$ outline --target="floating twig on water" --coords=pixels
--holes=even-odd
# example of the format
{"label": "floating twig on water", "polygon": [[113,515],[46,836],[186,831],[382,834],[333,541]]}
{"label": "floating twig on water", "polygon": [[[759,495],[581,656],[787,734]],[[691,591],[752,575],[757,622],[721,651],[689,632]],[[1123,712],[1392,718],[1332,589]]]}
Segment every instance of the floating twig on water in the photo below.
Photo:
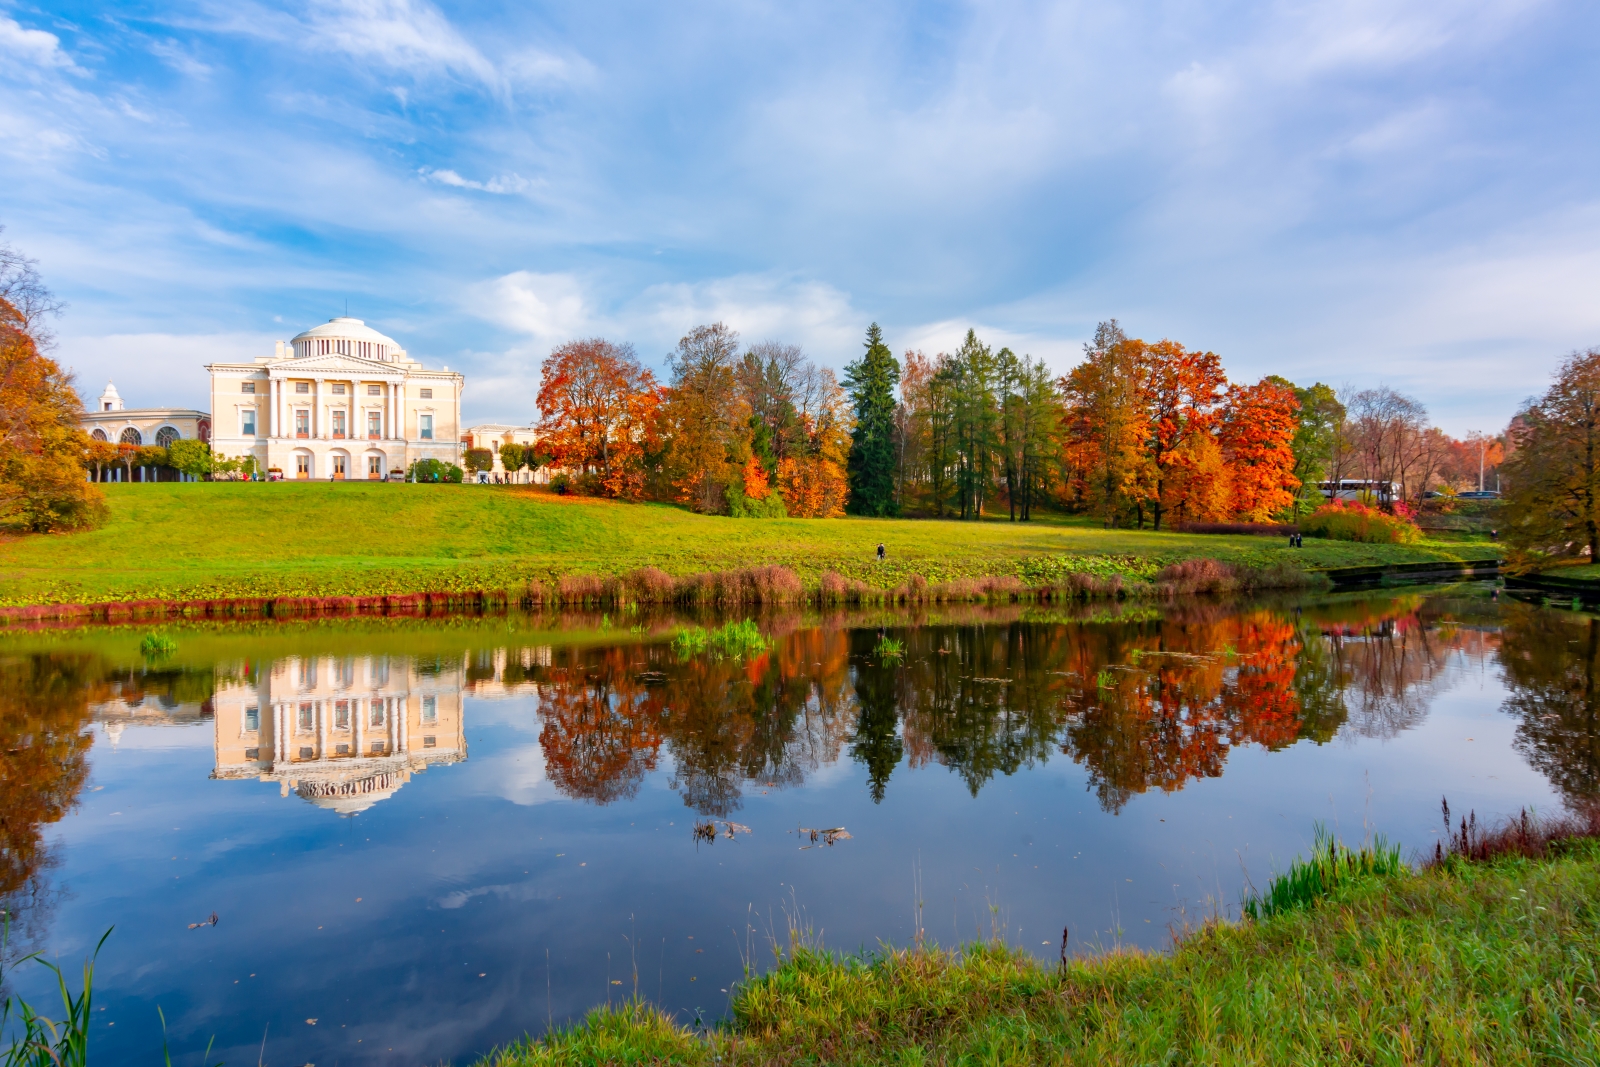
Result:
{"label": "floating twig on water", "polygon": [[188,924],[188,929],[192,930],[209,926],[216,926],[219,918],[217,913],[213,911],[208,919],[195,923]]}
{"label": "floating twig on water", "polygon": [[712,844],[719,835],[730,840],[735,839],[735,834],[740,832],[748,834],[752,832],[748,826],[734,822],[723,820],[722,824],[725,829],[719,834],[716,820],[695,823],[692,836],[696,843],[703,840]]}

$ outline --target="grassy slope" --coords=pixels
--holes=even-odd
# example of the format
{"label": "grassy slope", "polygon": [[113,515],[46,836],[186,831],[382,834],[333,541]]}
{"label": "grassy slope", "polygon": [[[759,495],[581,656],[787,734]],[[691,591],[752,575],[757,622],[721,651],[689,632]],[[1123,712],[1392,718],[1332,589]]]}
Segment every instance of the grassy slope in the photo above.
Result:
{"label": "grassy slope", "polygon": [[735,993],[731,1026],[704,1041],[646,1008],[596,1011],[584,1026],[491,1057],[496,1067],[606,1063],[1063,1063],[1091,1065],[1161,1063],[1297,1064],[1595,1064],[1600,1060],[1600,849],[1588,841],[1555,861],[1508,860],[1355,885],[1314,909],[1254,924],[1212,926],[1183,941],[1171,955],[1119,953],[1073,964],[1064,975],[1004,946],[979,946],[958,959],[935,951],[884,954],[869,961],[847,961],[805,952]]}
{"label": "grassy slope", "polygon": [[[106,485],[112,519],[100,530],[79,534],[17,538],[0,543],[0,604],[279,595],[340,595],[513,588],[529,579],[572,573],[616,573],[650,563],[676,575],[767,563],[790,565],[809,581],[827,569],[893,586],[914,571],[936,582],[964,576],[1018,573],[1021,561],[1061,555],[1127,555],[1165,562],[1200,554],[1261,564],[1285,557],[1310,567],[1492,555],[1490,547],[1459,541],[1400,547],[1312,541],[1296,553],[1274,539],[1103,530],[1081,521],[1055,519],[1030,523],[885,520],[740,520],[701,516],[664,505],[625,505],[493,487],[299,483]],[[880,569],[870,560],[880,540],[889,548],[890,564]],[[1127,571],[1136,564],[1104,561]]]}

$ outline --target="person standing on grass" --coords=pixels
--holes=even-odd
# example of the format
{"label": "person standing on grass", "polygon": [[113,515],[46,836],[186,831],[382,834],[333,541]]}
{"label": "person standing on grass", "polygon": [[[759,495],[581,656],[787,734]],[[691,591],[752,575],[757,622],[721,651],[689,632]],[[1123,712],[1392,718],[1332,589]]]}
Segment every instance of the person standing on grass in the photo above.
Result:
{"label": "person standing on grass", "polygon": [[886,549],[884,543],[879,543],[876,550],[878,562],[883,563],[886,557]]}

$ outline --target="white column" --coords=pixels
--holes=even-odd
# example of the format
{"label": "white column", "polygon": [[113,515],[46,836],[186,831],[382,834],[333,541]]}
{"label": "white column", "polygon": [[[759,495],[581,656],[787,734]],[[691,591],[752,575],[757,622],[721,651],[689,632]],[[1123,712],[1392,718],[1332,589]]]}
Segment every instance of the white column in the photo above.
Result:
{"label": "white column", "polygon": [[398,728],[396,720],[400,701],[396,698],[388,698],[388,712],[386,725],[387,729],[387,744],[386,749],[389,754],[397,753],[397,746]]}
{"label": "white column", "polygon": [[283,412],[283,398],[282,379],[272,378],[270,382],[272,393],[272,432],[271,436],[279,438],[284,437]]}
{"label": "white column", "polygon": [[397,742],[396,753],[402,754],[408,751],[409,694],[397,700],[398,720],[396,726]]}
{"label": "white column", "polygon": [[327,701],[318,701],[316,707],[317,737],[317,758],[324,761],[327,757],[328,735],[328,714]]}
{"label": "white column", "polygon": [[328,419],[324,407],[324,389],[325,379],[319,377],[314,380],[313,387],[312,416],[312,426],[311,435],[313,439],[327,439],[328,433],[327,427]]}
{"label": "white column", "polygon": [[394,436],[398,439],[403,440],[407,438],[407,422],[404,410],[404,402],[405,398],[404,381],[395,385],[396,432]]}
{"label": "white column", "polygon": [[396,431],[395,414],[396,385],[392,381],[388,383],[386,403],[386,410],[388,425],[385,437],[392,440],[399,435]]}
{"label": "white column", "polygon": [[365,729],[366,717],[370,712],[370,701],[366,700],[353,701],[353,753],[360,758],[364,753]]}
{"label": "white column", "polygon": [[286,749],[285,730],[285,705],[281,702],[275,702],[273,708],[274,755],[273,759],[275,764],[285,758]]}

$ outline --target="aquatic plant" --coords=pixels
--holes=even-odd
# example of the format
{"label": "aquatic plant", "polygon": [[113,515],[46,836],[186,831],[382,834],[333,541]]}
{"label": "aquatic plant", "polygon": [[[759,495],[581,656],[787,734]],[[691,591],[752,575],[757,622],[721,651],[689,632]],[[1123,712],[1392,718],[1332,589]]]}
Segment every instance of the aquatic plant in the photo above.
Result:
{"label": "aquatic plant", "polygon": [[147,658],[159,658],[173,655],[177,650],[177,642],[167,634],[159,631],[153,631],[145,634],[140,644],[140,653]]}
{"label": "aquatic plant", "polygon": [[689,627],[679,631],[672,642],[681,659],[709,650],[735,659],[767,651],[772,642],[763,634],[752,619],[726,623],[720,628],[709,630],[699,627]]}
{"label": "aquatic plant", "polygon": [[1317,824],[1311,854],[1307,859],[1296,858],[1285,873],[1275,876],[1264,893],[1248,893],[1242,903],[1242,913],[1254,920],[1262,920],[1294,910],[1308,908],[1343,885],[1366,878],[1392,876],[1408,872],[1409,868],[1401,858],[1399,846],[1389,846],[1380,834],[1371,845],[1352,850],[1334,838],[1321,824]]}
{"label": "aquatic plant", "polygon": [[905,652],[905,645],[903,641],[886,635],[881,635],[874,650],[874,655],[881,661],[898,660],[903,659]]}

